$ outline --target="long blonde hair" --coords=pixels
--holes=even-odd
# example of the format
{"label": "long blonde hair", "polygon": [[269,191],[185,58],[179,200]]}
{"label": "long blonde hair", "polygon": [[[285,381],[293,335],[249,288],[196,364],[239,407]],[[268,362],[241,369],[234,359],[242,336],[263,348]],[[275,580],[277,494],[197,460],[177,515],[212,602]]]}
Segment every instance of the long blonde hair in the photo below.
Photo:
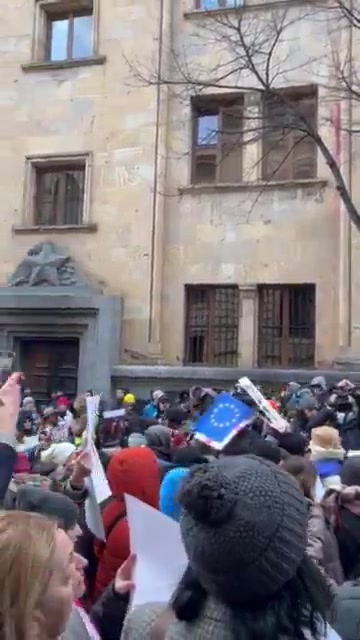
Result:
{"label": "long blonde hair", "polygon": [[44,636],[37,624],[41,619],[41,606],[48,587],[52,571],[53,558],[56,546],[56,524],[39,515],[14,511],[0,513],[0,640],[42,640]]}

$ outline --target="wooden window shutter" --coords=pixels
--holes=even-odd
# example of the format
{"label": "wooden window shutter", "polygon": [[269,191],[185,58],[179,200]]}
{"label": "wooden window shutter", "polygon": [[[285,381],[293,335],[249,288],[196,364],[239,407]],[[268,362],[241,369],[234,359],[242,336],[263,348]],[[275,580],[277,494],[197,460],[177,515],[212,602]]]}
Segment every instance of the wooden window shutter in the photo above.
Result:
{"label": "wooden window shutter", "polygon": [[[317,149],[315,141],[308,135],[306,135],[306,131],[295,131],[294,136],[293,163],[293,177],[296,179],[310,179],[316,177],[317,171]],[[303,115],[306,122],[310,127],[316,131],[317,125],[317,103],[316,94],[298,101],[298,103],[295,108]]]}
{"label": "wooden window shutter", "polygon": [[293,145],[293,137],[292,132],[283,130],[274,130],[266,133],[263,145],[263,179],[268,180],[286,180],[291,178],[291,149]]}
{"label": "wooden window shutter", "polygon": [[242,105],[235,105],[221,110],[220,125],[220,154],[218,171],[219,181],[222,182],[236,183],[242,181],[243,157],[243,109]]}

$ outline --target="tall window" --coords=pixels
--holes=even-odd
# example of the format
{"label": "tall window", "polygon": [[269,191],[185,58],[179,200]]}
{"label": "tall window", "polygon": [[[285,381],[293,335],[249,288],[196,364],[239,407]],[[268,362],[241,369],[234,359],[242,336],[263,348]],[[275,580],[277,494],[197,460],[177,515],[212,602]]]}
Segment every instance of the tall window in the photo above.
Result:
{"label": "tall window", "polygon": [[204,364],[216,366],[236,366],[238,359],[239,302],[239,292],[237,286],[220,286],[190,285],[186,288],[186,321],[185,344],[185,358],[187,363],[198,364]]}
{"label": "tall window", "polygon": [[194,102],[193,109],[194,126],[193,137],[193,152],[192,179],[193,183],[238,183],[242,181],[243,129],[243,101],[240,97],[235,100],[224,100],[223,102],[207,100]]}
{"label": "tall window", "polygon": [[264,285],[259,287],[259,320],[258,343],[258,365],[262,367],[297,367],[304,368],[314,366],[315,352],[315,316],[316,304],[315,285],[310,284],[302,285]]}
{"label": "tall window", "polygon": [[84,196],[85,166],[79,165],[71,165],[67,166],[47,166],[43,168],[36,168],[34,224],[41,226],[78,225],[82,223],[83,216]]}
{"label": "tall window", "polygon": [[277,96],[265,100],[263,106],[264,126],[263,133],[262,178],[268,181],[275,180],[308,179],[315,178],[317,174],[317,146],[313,139],[303,129],[305,121],[315,132],[317,127],[317,88],[309,87],[295,89],[279,92]]}
{"label": "tall window", "polygon": [[55,61],[79,59],[89,57],[93,54],[93,8],[89,8],[75,11],[65,11],[59,12],[54,9],[47,12],[47,59],[51,61]]}

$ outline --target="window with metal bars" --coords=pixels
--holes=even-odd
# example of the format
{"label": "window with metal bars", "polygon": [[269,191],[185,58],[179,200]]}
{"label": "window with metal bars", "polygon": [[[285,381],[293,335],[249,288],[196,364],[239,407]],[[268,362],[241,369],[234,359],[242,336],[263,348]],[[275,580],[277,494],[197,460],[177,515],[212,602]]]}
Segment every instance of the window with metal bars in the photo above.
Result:
{"label": "window with metal bars", "polygon": [[202,364],[214,366],[237,366],[238,362],[239,301],[239,291],[237,286],[189,285],[185,287],[186,301],[185,357],[188,364]]}
{"label": "window with metal bars", "polygon": [[267,181],[276,180],[296,180],[317,178],[317,146],[313,138],[308,134],[306,130],[317,130],[317,87],[300,87],[295,89],[279,91],[277,95],[265,99],[263,105],[263,112],[264,124],[263,129],[262,172],[262,178]]}
{"label": "window with metal bars", "polygon": [[230,183],[238,183],[242,181],[243,143],[243,96],[232,97],[195,100],[193,104],[193,142],[192,165],[192,180],[193,184]]}
{"label": "window with metal bars", "polygon": [[46,11],[47,25],[47,35],[46,58],[50,61],[72,60],[90,57],[93,53],[93,30],[94,26],[92,2],[86,2],[86,7],[81,6],[77,9],[68,10],[64,10],[62,1],[57,4],[53,2]]}
{"label": "window with metal bars", "polygon": [[85,165],[71,165],[67,166],[56,166],[36,167],[34,224],[40,226],[80,225],[83,220],[84,193],[85,173]]}
{"label": "window with metal bars", "polygon": [[301,285],[262,285],[258,287],[259,300],[258,327],[258,367],[294,367],[305,368],[314,366],[315,356],[315,324],[316,296],[315,285],[311,284]]}

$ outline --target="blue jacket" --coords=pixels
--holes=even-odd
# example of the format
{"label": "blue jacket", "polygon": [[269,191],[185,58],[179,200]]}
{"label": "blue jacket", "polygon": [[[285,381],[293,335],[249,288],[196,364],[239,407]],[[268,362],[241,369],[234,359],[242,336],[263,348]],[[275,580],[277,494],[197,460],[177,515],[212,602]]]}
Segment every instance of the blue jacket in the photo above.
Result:
{"label": "blue jacket", "polygon": [[142,413],[142,416],[146,418],[152,419],[156,419],[158,414],[158,409],[156,405],[152,403],[148,403],[145,407]]}

